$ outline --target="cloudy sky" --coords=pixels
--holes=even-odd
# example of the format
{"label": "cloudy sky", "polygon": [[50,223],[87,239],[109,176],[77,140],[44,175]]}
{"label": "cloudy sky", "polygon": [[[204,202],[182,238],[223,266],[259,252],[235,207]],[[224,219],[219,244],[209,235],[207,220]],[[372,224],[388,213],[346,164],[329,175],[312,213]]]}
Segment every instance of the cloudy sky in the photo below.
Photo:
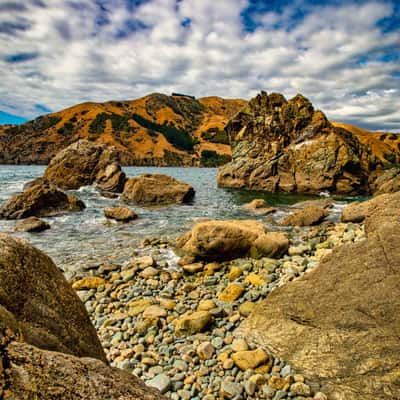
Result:
{"label": "cloudy sky", "polygon": [[364,1],[312,0],[39,0],[0,0],[0,123],[15,121],[7,114],[30,119],[42,114],[86,101],[104,101],[114,99],[133,99],[152,92],[170,93],[174,91],[200,96],[218,95],[224,97],[249,99],[261,90],[282,92],[288,98],[300,92],[306,96],[331,119],[355,123],[370,129],[400,132],[400,6],[398,0]]}

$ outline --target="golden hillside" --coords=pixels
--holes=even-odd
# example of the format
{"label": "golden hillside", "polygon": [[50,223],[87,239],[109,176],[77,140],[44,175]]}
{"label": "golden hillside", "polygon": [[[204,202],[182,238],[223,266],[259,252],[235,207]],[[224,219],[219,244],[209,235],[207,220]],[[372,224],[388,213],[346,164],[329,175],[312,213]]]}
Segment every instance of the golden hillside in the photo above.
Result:
{"label": "golden hillside", "polygon": [[247,104],[244,100],[228,100],[217,97],[210,97],[198,99],[179,95],[169,96],[161,94],[152,94],[135,100],[127,101],[112,101],[104,103],[83,103],[39,118],[19,126],[0,126],[0,163],[47,163],[54,154],[78,139],[85,138],[95,142],[113,145],[121,151],[123,163],[129,165],[157,165],[161,166],[172,165],[220,165],[230,158],[230,147],[223,129],[228,120]]}

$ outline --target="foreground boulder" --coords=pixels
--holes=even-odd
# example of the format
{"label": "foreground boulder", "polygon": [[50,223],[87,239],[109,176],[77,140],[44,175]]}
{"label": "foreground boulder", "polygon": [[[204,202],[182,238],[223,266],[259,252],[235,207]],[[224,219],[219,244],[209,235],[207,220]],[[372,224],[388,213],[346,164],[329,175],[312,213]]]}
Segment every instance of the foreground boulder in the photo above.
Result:
{"label": "foreground boulder", "polygon": [[119,159],[119,153],[114,147],[103,145],[97,145],[87,140],[82,139],[72,144],[58,153],[50,162],[45,172],[44,177],[50,182],[63,189],[77,189],[83,186],[93,184],[97,178],[101,187],[108,187],[111,189],[105,189],[113,191],[121,188],[120,180],[121,182],[125,175],[119,170],[115,171],[115,167],[110,168],[113,170],[105,170],[112,164],[118,163]]}
{"label": "foreground boulder", "polygon": [[342,214],[341,218],[342,222],[353,222],[357,223],[362,222],[368,217],[371,217],[375,215],[379,215],[390,210],[393,212],[393,215],[396,215],[398,219],[400,216],[400,192],[392,194],[382,194],[375,197],[369,200],[361,202],[353,202],[348,205],[342,210]]}
{"label": "foreground boulder", "polygon": [[86,207],[83,202],[75,196],[67,194],[63,192],[53,185],[49,184],[39,184],[31,186],[23,192],[12,197],[0,207],[0,218],[9,219],[21,219],[33,216],[39,217],[52,216],[65,212],[80,211]]}
{"label": "foreground boulder", "polygon": [[318,193],[322,191],[352,194],[369,191],[368,180],[371,165],[370,154],[366,146],[347,130],[332,125],[321,111],[316,111],[308,99],[299,94],[288,101],[281,94],[261,92],[240,112],[227,124],[226,128],[232,147],[232,161],[219,169],[218,184],[222,187],[247,188],[257,190],[311,193]]}
{"label": "foreground boulder", "polygon": [[16,225],[15,228],[16,231],[27,232],[41,232],[45,230],[50,229],[50,225],[47,222],[40,219],[36,217],[30,217],[24,220],[23,220]]}
{"label": "foreground boulder", "polygon": [[26,242],[7,234],[0,234],[0,398],[6,400],[52,399],[56,400],[73,399],[84,399],[99,400],[110,399],[121,400],[130,399],[139,400],[143,399],[150,400],[164,399],[157,391],[147,387],[138,379],[131,374],[108,366],[105,355],[83,304],[57,267],[53,263],[49,257]]}
{"label": "foreground boulder", "polygon": [[128,203],[146,206],[178,204],[189,203],[193,198],[195,194],[193,187],[186,183],[181,182],[170,176],[159,174],[147,174],[134,178],[127,179],[121,200]]}
{"label": "foreground boulder", "polygon": [[291,214],[285,217],[280,223],[281,225],[286,226],[306,226],[315,225],[323,221],[329,214],[325,209],[314,205],[309,205],[311,206],[306,206],[302,209]]}
{"label": "foreground boulder", "polygon": [[322,383],[322,391],[328,394],[332,399],[355,400],[393,399],[400,398],[399,364],[400,344],[398,329],[400,325],[400,249],[397,244],[400,233],[400,223],[398,218],[386,218],[384,211],[367,218],[367,240],[335,248],[331,255],[325,257],[318,267],[301,278],[273,291],[266,300],[259,305],[239,329],[239,334],[257,342],[288,362],[299,372],[312,381]]}
{"label": "foreground boulder", "polygon": [[10,235],[0,234],[0,304],[13,315],[21,330],[25,341],[40,348],[68,353],[81,357],[93,357],[105,361],[105,356],[95,331],[90,321],[84,306],[61,272],[47,255],[33,247],[27,242]]}
{"label": "foreground boulder", "polygon": [[283,233],[275,232],[266,233],[264,227],[260,222],[251,220],[232,220],[230,221],[209,221],[197,223],[191,230],[177,239],[176,246],[178,253],[193,257],[196,259],[210,261],[218,261],[227,260],[252,255],[255,257],[273,257],[283,255],[287,250],[289,245],[289,241]]}

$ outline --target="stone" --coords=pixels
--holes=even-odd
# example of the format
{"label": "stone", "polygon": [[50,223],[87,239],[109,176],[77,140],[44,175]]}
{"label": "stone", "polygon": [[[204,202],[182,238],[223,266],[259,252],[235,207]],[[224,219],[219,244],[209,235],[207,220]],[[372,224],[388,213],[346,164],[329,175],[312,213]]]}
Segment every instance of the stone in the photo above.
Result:
{"label": "stone", "polygon": [[214,353],[215,349],[213,345],[209,342],[205,341],[207,342],[203,342],[197,347],[196,352],[200,359],[201,360],[207,360],[211,359]]}
{"label": "stone", "polygon": [[207,300],[204,300],[200,302],[197,309],[199,310],[197,311],[209,311],[217,307],[214,301],[210,299]]}
{"label": "stone", "polygon": [[228,274],[227,273],[227,278],[231,281],[233,281],[240,277],[242,275],[243,271],[240,267],[233,266],[230,270]]}
{"label": "stone", "polygon": [[131,316],[136,316],[144,312],[148,307],[152,305],[154,301],[151,299],[140,299],[138,300],[134,300],[129,302],[127,306],[128,306],[128,314]]}
{"label": "stone", "polygon": [[256,384],[252,381],[250,380],[246,380],[244,384],[244,389],[247,394],[247,395],[251,396],[254,395],[255,392],[257,388]]}
{"label": "stone", "polygon": [[50,229],[50,226],[47,222],[40,219],[36,217],[30,217],[23,220],[16,225],[15,228],[16,231],[25,232],[41,232],[45,230]]}
{"label": "stone", "polygon": [[367,239],[334,248],[331,254],[324,257],[318,266],[300,278],[272,291],[266,300],[260,303],[250,316],[240,327],[238,333],[262,346],[273,349],[276,355],[290,363],[294,369],[311,380],[320,382],[328,397],[370,400],[378,398],[386,399],[400,397],[400,387],[397,380],[400,345],[398,338],[400,299],[400,288],[398,284],[400,259],[400,251],[397,245],[400,232],[399,219],[394,217],[399,193],[380,196],[392,196],[392,202],[388,202],[368,216],[365,222]]}
{"label": "stone", "polygon": [[234,382],[227,381],[223,381],[221,385],[220,392],[222,399],[230,399],[240,397],[243,391],[243,387],[242,384]]}
{"label": "stone", "polygon": [[169,377],[165,374],[163,373],[156,376],[152,379],[146,382],[147,386],[155,388],[161,392],[162,394],[166,393],[169,389],[171,385],[171,381]]}
{"label": "stone", "polygon": [[234,339],[231,345],[231,349],[235,352],[246,351],[248,350],[248,345],[246,341],[246,340],[239,338],[235,339]]}
{"label": "stone", "polygon": [[182,204],[191,202],[195,195],[193,187],[170,176],[159,174],[145,174],[138,177],[128,179],[125,185],[121,200],[127,203],[145,206],[163,205],[178,204]]}
{"label": "stone", "polygon": [[254,369],[260,365],[265,363],[269,360],[269,356],[264,350],[260,349],[254,349],[256,350],[241,351],[234,353],[231,357],[237,367],[239,367],[241,370]]}
{"label": "stone", "polygon": [[192,256],[199,260],[214,261],[219,261],[228,260],[244,256],[249,253],[250,248],[254,241],[260,236],[265,234],[264,226],[260,222],[251,220],[239,221],[230,220],[232,221],[207,221],[198,223],[188,232],[176,240],[176,249],[178,253]]}
{"label": "stone", "polygon": [[296,382],[290,386],[290,391],[296,395],[305,396],[310,396],[311,394],[311,388],[307,385],[304,383],[300,382]]}
{"label": "stone", "polygon": [[95,276],[90,276],[82,278],[76,281],[72,284],[72,288],[76,290],[85,290],[96,289],[100,286],[104,285],[106,282],[103,278]]}
{"label": "stone", "polygon": [[294,213],[289,215],[282,220],[280,224],[284,226],[307,226],[319,224],[329,213],[324,208],[315,206],[305,206],[302,210],[294,212]]}
{"label": "stone", "polygon": [[245,317],[249,316],[254,309],[256,305],[255,303],[248,301],[247,301],[239,305],[239,311],[242,316]]}
{"label": "stone", "polygon": [[250,256],[253,258],[269,257],[270,258],[279,258],[283,256],[287,251],[289,247],[289,241],[285,233],[279,232],[269,232],[264,235],[258,237],[254,242],[250,250]]}
{"label": "stone", "polygon": [[[115,147],[103,145],[98,145],[85,139],[81,139],[62,150],[53,157],[45,170],[44,177],[51,183],[62,189],[77,189],[83,186],[90,185],[94,183],[98,175],[102,170],[106,170],[109,165],[119,162],[119,154]],[[106,182],[101,181],[99,185],[106,185],[107,179]],[[110,175],[104,173],[104,177]]]}
{"label": "stone", "polygon": [[156,276],[159,275],[160,271],[157,269],[153,267],[147,267],[140,272],[140,276],[146,279],[148,279]]}
{"label": "stone", "polygon": [[372,170],[385,162],[381,154],[382,142],[377,135],[371,134],[368,139],[343,126],[336,126],[328,120],[322,112],[314,109],[310,101],[300,94],[289,100],[285,99],[281,94],[261,92],[243,109],[230,120],[225,129],[230,139],[232,150],[232,161],[220,167],[217,180],[220,187],[225,187],[256,190],[308,193],[319,193],[325,191],[332,193],[351,194],[368,193],[370,189],[368,180]]}
{"label": "stone", "polygon": [[260,286],[264,284],[265,284],[265,280],[258,275],[254,273],[250,273],[252,274],[247,275],[245,279],[245,282],[255,286]]}
{"label": "stone", "polygon": [[313,400],[328,400],[328,398],[325,394],[321,392],[317,392],[314,396]]}
{"label": "stone", "polygon": [[46,184],[42,185],[36,185],[32,186],[23,192],[12,197],[0,206],[0,218],[7,219],[22,219],[34,216],[37,217],[54,216],[63,213],[83,210],[85,207],[84,203],[75,196],[64,193],[53,185]]}
{"label": "stone", "polygon": [[110,207],[105,209],[104,212],[105,217],[111,219],[121,222],[129,222],[138,218],[137,214],[132,210],[126,207],[120,206],[116,207]]}
{"label": "stone", "polygon": [[106,357],[84,306],[62,273],[48,256],[25,241],[7,234],[0,234],[0,304],[15,320],[23,336],[25,342],[41,349],[61,352],[70,354],[80,357],[91,357],[106,362]]}
{"label": "stone", "polygon": [[233,284],[228,285],[222,292],[218,294],[218,299],[224,302],[233,302],[239,298],[243,294],[245,290],[243,286],[239,284],[231,283]]}
{"label": "stone", "polygon": [[181,335],[190,335],[204,331],[212,322],[213,318],[210,312],[206,311],[196,311],[191,314],[183,316],[175,322],[175,332],[178,336]]}
{"label": "stone", "polygon": [[97,187],[104,191],[114,193],[122,193],[126,181],[126,177],[125,173],[121,170],[121,166],[116,162],[107,165],[101,169],[97,174],[95,180]]}
{"label": "stone", "polygon": [[371,184],[371,191],[373,192],[374,196],[386,193],[394,193],[400,191],[400,171],[399,167],[395,167],[381,172],[375,180]]}
{"label": "stone", "polygon": [[194,264],[190,264],[182,266],[182,269],[186,272],[192,274],[202,271],[204,267],[203,264],[204,263],[192,263]]}
{"label": "stone", "polygon": [[242,206],[242,208],[246,211],[250,212],[257,215],[267,215],[273,213],[277,211],[277,209],[273,207],[269,207],[266,203],[264,199],[255,199],[250,202]]}
{"label": "stone", "polygon": [[167,312],[164,308],[157,305],[150,305],[144,310],[143,314],[143,318],[152,319],[163,317],[165,317],[167,316]]}

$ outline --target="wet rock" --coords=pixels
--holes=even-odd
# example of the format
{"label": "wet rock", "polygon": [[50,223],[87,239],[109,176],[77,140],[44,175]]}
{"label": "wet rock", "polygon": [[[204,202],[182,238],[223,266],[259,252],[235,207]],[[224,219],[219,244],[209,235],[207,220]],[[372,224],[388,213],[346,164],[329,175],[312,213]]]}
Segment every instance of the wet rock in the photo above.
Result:
{"label": "wet rock", "polygon": [[79,211],[83,210],[85,207],[84,203],[75,196],[66,194],[52,185],[34,185],[25,191],[12,197],[0,207],[0,218],[9,219],[24,219],[32,216],[41,217],[58,215],[58,214],[66,212]]}
{"label": "wet rock", "polygon": [[[98,174],[102,171],[106,171],[108,166],[119,161],[119,153],[114,147],[103,145],[98,145],[87,140],[81,139],[62,150],[51,160],[45,172],[44,177],[50,182],[63,189],[77,189],[83,186],[93,184]],[[106,186],[110,179],[110,173],[103,172],[99,177],[109,177],[105,182],[101,181],[100,183]]]}
{"label": "wet rock", "polygon": [[16,225],[15,228],[16,231],[29,232],[41,232],[45,230],[50,229],[50,225],[47,222],[40,219],[36,217],[30,217],[23,220]]}
{"label": "wet rock", "polygon": [[138,218],[137,214],[132,210],[126,207],[120,206],[116,207],[114,207],[106,208],[104,211],[105,217],[111,219],[122,222],[128,222],[134,220]]}
{"label": "wet rock", "polygon": [[117,163],[114,163],[107,165],[98,172],[95,179],[98,188],[105,192],[118,193],[122,193],[126,181],[126,177],[125,173],[121,170],[121,166]]}
{"label": "wet rock", "polygon": [[280,224],[284,226],[306,226],[315,225],[323,221],[324,218],[329,214],[324,208],[313,206],[306,206],[301,210],[293,213],[283,219]]}
{"label": "wet rock", "polygon": [[177,204],[181,204],[191,202],[195,194],[194,190],[191,186],[172,177],[160,174],[146,174],[135,178],[128,179],[125,185],[121,200],[128,203],[141,205],[144,206],[151,206]]}
{"label": "wet rock", "polygon": [[276,212],[277,210],[276,208],[268,206],[264,199],[255,199],[250,202],[242,206],[243,209],[257,215],[267,215]]}

